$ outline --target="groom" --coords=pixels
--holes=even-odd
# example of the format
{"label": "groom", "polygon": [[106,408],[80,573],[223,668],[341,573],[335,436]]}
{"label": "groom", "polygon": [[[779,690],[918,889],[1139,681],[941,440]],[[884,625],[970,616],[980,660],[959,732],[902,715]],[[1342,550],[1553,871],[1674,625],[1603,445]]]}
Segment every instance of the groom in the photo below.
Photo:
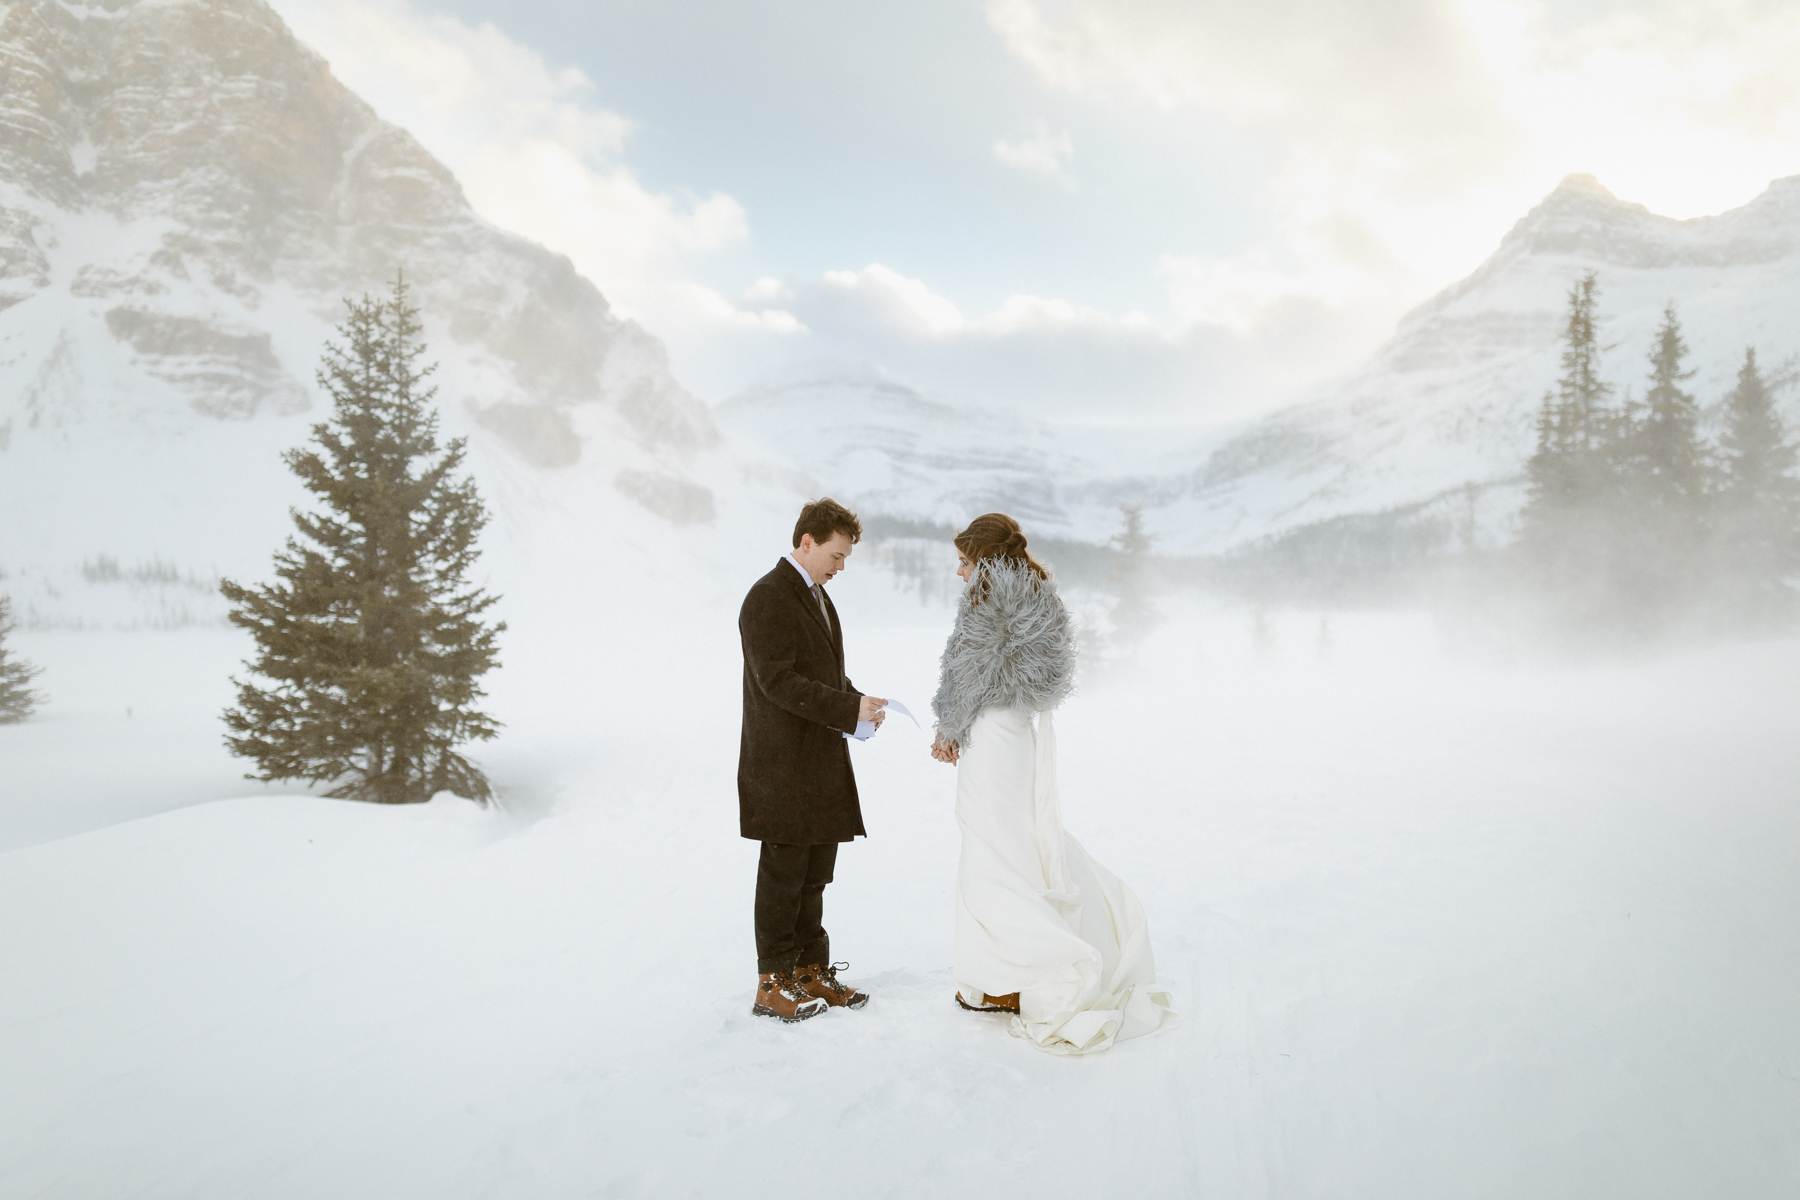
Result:
{"label": "groom", "polygon": [[886,700],[860,694],[844,674],[843,630],[824,585],[843,568],[862,531],[856,515],[827,497],[804,506],[792,534],[792,550],[750,588],[740,609],[739,624],[744,663],[742,725],[738,779],[741,836],[761,842],[754,911],[759,976],[752,1013],[790,1022],[808,1019],[831,1007],[861,1008],[869,998],[837,978],[822,920],[822,892],[832,880],[838,844],[865,834],[845,736],[862,721],[881,724]]}

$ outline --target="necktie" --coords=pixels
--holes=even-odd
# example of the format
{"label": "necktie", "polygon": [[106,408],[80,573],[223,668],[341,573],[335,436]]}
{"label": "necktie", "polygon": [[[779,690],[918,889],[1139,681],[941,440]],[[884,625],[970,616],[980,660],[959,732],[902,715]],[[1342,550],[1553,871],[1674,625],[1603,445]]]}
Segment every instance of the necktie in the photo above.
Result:
{"label": "necktie", "polygon": [[825,623],[827,630],[831,628],[829,613],[826,607],[822,585],[814,584],[811,589]]}

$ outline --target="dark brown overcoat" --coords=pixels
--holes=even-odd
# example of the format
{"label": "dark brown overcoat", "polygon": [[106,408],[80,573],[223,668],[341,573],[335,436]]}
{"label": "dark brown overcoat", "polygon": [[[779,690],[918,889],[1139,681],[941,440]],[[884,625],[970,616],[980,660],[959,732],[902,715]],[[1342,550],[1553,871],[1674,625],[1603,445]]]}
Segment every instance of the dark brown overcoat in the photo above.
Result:
{"label": "dark brown overcoat", "polygon": [[743,655],[743,709],[738,778],[741,835],[747,839],[788,844],[820,844],[849,841],[865,833],[847,742],[841,733],[854,732],[861,696],[845,675],[843,639],[835,608],[826,596],[829,622],[820,612],[804,576],[784,557],[749,589],[740,610],[739,624]]}

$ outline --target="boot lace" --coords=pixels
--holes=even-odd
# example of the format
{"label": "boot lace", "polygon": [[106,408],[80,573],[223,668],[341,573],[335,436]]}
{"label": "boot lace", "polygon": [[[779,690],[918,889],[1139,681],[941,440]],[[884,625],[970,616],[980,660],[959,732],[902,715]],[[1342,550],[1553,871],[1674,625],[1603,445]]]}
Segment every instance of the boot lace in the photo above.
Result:
{"label": "boot lace", "polygon": [[827,987],[838,993],[847,993],[853,991],[848,985],[838,980],[837,974],[840,969],[847,969],[851,965],[846,961],[826,965],[820,972],[821,982]]}

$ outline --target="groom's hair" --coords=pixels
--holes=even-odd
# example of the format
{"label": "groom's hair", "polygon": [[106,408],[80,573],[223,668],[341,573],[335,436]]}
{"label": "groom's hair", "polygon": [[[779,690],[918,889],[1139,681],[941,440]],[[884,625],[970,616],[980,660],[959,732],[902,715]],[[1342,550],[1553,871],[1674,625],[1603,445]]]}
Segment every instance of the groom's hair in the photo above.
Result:
{"label": "groom's hair", "polygon": [[847,508],[827,496],[809,503],[801,511],[792,535],[792,546],[798,548],[804,534],[811,534],[815,543],[824,543],[835,533],[843,533],[854,543],[859,542],[862,531],[858,517]]}

